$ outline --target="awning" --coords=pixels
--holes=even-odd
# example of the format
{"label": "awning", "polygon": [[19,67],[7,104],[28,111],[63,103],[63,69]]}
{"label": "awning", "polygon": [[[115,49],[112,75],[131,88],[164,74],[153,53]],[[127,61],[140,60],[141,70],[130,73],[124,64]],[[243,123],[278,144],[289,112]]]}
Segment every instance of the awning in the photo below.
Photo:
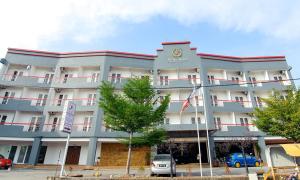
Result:
{"label": "awning", "polygon": [[280,144],[284,149],[287,154],[294,157],[300,157],[300,144]]}

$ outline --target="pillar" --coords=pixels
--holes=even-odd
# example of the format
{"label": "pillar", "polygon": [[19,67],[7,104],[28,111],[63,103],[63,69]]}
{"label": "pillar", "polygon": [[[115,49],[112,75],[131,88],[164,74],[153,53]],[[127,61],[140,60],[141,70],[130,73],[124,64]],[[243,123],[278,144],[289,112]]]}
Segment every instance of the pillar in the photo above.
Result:
{"label": "pillar", "polygon": [[213,165],[213,163],[216,159],[216,155],[215,148],[214,137],[210,134],[212,133],[210,133],[208,141],[209,141],[210,145],[210,149],[208,150],[210,150],[212,163]]}
{"label": "pillar", "polygon": [[87,160],[86,165],[95,165],[95,161],[97,148],[97,138],[95,137],[91,137],[89,141],[88,147]]}
{"label": "pillar", "polygon": [[265,164],[266,162],[267,164],[267,156],[269,156],[269,155],[266,144],[265,143],[264,137],[263,136],[259,136],[261,137],[258,137],[258,145],[260,149],[260,154],[261,158]]}
{"label": "pillar", "polygon": [[34,140],[32,144],[32,148],[30,154],[28,164],[32,165],[36,165],[37,164],[38,156],[39,158],[40,149],[42,144],[41,139],[41,137],[38,137],[34,138]]}

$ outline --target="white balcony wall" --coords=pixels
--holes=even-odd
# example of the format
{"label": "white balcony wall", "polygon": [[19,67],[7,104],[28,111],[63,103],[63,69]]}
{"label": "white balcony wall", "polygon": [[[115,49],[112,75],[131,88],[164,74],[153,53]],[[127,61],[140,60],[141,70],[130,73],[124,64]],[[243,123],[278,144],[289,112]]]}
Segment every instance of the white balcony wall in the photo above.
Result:
{"label": "white balcony wall", "polygon": [[232,118],[232,114],[230,113],[221,113],[215,112],[214,114],[213,112],[213,117],[216,118],[218,118],[219,117],[221,121],[221,131],[228,131],[228,126],[234,126],[233,120]]}
{"label": "white balcony wall", "polygon": [[182,69],[178,70],[178,79],[184,81],[189,81],[188,78],[189,75],[194,76],[192,75],[196,75],[196,83],[199,84],[200,84],[201,80],[200,82],[200,77],[199,73],[201,73],[197,70],[195,70],[199,68],[194,68],[192,69]]}
{"label": "white balcony wall", "polygon": [[228,100],[228,95],[226,91],[221,91],[213,90],[215,91],[211,91],[211,95],[213,96],[216,95],[217,97],[217,102],[218,106],[224,106],[224,102],[228,101],[229,99]]}
{"label": "white balcony wall", "polygon": [[286,71],[281,71],[277,70],[279,71],[268,71],[269,76],[271,81],[277,80],[275,78],[277,77],[277,79],[279,79],[278,77],[280,77],[281,77],[283,81],[279,82],[280,83],[284,85],[291,85],[291,81],[289,80],[287,80],[287,78]]}
{"label": "white balcony wall", "polygon": [[27,66],[21,65],[10,65],[10,66],[6,73],[4,77],[5,80],[11,81],[13,77],[14,72],[17,71],[18,71],[18,73],[15,79],[16,81],[19,75],[21,76],[21,73],[19,72],[22,72],[22,76],[28,76],[29,74],[29,70],[26,69]]}
{"label": "white balcony wall", "polygon": [[177,70],[160,70],[160,74],[157,75],[160,76],[168,76],[170,80],[171,79],[176,79],[174,80],[178,79],[178,74]]}
{"label": "white balcony wall", "polygon": [[[260,82],[263,82],[267,80],[266,77],[265,71],[252,71],[248,74],[250,78],[255,77],[255,78],[257,82],[256,86],[257,85],[258,86],[262,86],[262,83]],[[250,79],[246,80],[249,81],[249,80]]]}
{"label": "white balcony wall", "polygon": [[[76,115],[75,115],[73,124],[72,131],[83,131],[84,123],[84,121],[86,117],[90,117],[94,115],[93,114],[92,112],[84,112],[80,113],[76,113]],[[90,126],[91,124],[94,119],[92,118],[90,122]]]}
{"label": "white balcony wall", "polygon": [[31,77],[32,75],[34,79],[35,77],[39,83],[43,83],[46,76],[46,74],[54,74],[54,71],[52,70],[55,70],[47,67],[35,67],[37,66],[31,68]]}
{"label": "white balcony wall", "polygon": [[[74,92],[74,90],[72,89],[65,89],[60,92],[56,92],[54,98],[55,99],[51,99],[52,103],[52,105],[56,106],[58,103],[60,95],[65,95],[63,96],[67,95],[67,99],[65,100],[69,100],[69,101],[73,100]],[[65,98],[63,98],[64,101]],[[64,104],[60,105],[63,106],[63,105]]]}
{"label": "white balcony wall", "polygon": [[[88,102],[89,94],[97,94],[98,92],[97,90],[93,89],[81,89],[83,90],[79,90],[74,98],[76,98],[76,101],[81,101],[81,105],[86,106]],[[97,99],[93,99],[95,100],[90,100],[96,102],[99,100]]]}
{"label": "white balcony wall", "polygon": [[[241,120],[241,118],[245,119],[246,117],[248,121],[248,125],[244,125],[248,127],[249,131],[257,131],[259,130],[255,127],[257,126],[254,126],[253,121],[255,119],[248,114],[242,113],[235,113],[235,116],[236,120],[235,118],[236,124],[238,124],[240,127],[242,123]],[[245,121],[244,122],[245,124]]]}
{"label": "white balcony wall", "polygon": [[243,103],[244,105],[244,107],[252,107],[252,105],[251,101],[248,96],[250,95],[248,93],[247,95],[242,92],[231,92],[231,99],[234,103],[236,101],[235,97],[241,97],[243,98],[243,102],[241,102],[241,104]]}
{"label": "white balcony wall", "polygon": [[[46,89],[40,89],[34,88],[36,89],[30,88],[31,89],[27,88],[24,88],[23,94],[22,97],[25,98],[29,98],[27,99],[23,99],[26,100],[31,101],[31,105],[33,106],[37,106],[36,105],[39,99],[37,98],[39,98],[39,94],[43,94],[43,95],[47,94],[48,96],[48,90]],[[40,101],[42,101],[41,99]]]}
{"label": "white balcony wall", "polygon": [[99,73],[98,80],[99,82],[100,76],[100,66],[97,66],[93,67],[83,67],[82,70],[82,74],[81,76],[86,79],[86,82],[91,82],[93,81],[92,77],[93,73]]}
{"label": "white balcony wall", "polygon": [[[22,95],[23,88],[21,88],[13,87],[15,88],[9,87],[5,89],[1,89],[0,92],[0,103],[3,103],[4,98],[5,99],[4,97],[6,93],[6,92],[10,92],[8,97],[8,101],[12,99],[19,99],[23,96]],[[12,98],[12,92],[14,92],[14,96]]]}
{"label": "white balcony wall", "polygon": [[[0,111],[1,118],[0,119],[0,123],[2,118],[4,114],[4,116],[7,116],[5,123],[12,123],[14,118],[14,114],[16,113],[9,111]],[[11,125],[9,124],[4,124],[7,125]]]}
{"label": "white balcony wall", "polygon": [[173,113],[168,113],[166,116],[166,118],[169,118],[169,124],[180,124],[180,116],[178,112],[178,114],[176,113],[177,114]]}
{"label": "white balcony wall", "polygon": [[[194,113],[186,113],[182,115],[182,119],[180,120],[182,120],[182,124],[193,124],[192,122],[192,118],[195,118],[196,116],[196,114]],[[205,119],[203,114],[198,112],[198,118],[200,118],[200,124],[205,124]],[[196,121],[195,122],[196,124]]]}
{"label": "white balcony wall", "polygon": [[214,69],[210,69],[207,74],[207,76],[212,76],[214,77],[213,82],[214,80],[214,84],[220,84],[220,80],[225,80],[224,71],[222,70]]}
{"label": "white balcony wall", "polygon": [[[79,78],[77,77],[80,76],[79,72],[79,68],[72,68],[64,67],[64,71],[62,72],[61,73],[59,78],[59,82],[62,83],[63,83],[64,79],[66,74],[70,75],[69,76],[67,79],[66,83],[67,83],[69,79],[75,78]],[[70,77],[71,74],[72,77]]]}
{"label": "white balcony wall", "polygon": [[19,112],[17,116],[15,118],[13,122],[14,123],[16,123],[13,125],[22,126],[23,126],[23,131],[28,131],[29,125],[32,119],[32,117],[39,117],[43,115],[41,113],[25,112]]}

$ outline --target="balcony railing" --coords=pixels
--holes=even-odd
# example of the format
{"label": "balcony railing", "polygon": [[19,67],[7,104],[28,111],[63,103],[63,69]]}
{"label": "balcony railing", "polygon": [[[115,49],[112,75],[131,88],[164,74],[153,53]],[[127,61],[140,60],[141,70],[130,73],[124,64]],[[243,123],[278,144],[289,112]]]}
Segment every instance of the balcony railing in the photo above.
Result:
{"label": "balcony railing", "polygon": [[224,103],[227,102],[231,102],[240,103],[242,107],[249,108],[253,107],[252,106],[252,102],[247,100],[240,101],[236,100],[223,100],[219,99],[217,100],[213,100],[212,102],[212,106],[220,107],[224,107]]}
{"label": "balcony railing", "polygon": [[220,124],[215,124],[216,129],[222,131],[228,131],[228,127],[244,127],[249,131],[258,131],[257,126],[256,128],[255,124],[251,123],[246,124],[236,123],[218,123]]}
{"label": "balcony railing", "polygon": [[[72,132],[89,132],[91,128],[91,122],[89,123],[74,123],[72,126]],[[46,132],[59,132],[59,129],[61,124],[59,123],[55,124],[51,123],[46,123],[48,124],[44,124],[43,131]]]}

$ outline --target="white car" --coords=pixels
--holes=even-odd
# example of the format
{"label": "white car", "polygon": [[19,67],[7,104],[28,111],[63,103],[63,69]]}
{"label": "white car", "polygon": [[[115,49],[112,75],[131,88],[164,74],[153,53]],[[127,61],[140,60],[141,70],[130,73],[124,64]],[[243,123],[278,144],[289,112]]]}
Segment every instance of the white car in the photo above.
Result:
{"label": "white car", "polygon": [[[156,175],[171,175],[171,155],[169,154],[159,154],[154,157],[154,158],[151,165],[151,176]],[[172,169],[173,175],[175,178],[176,174],[176,163],[172,157]]]}

